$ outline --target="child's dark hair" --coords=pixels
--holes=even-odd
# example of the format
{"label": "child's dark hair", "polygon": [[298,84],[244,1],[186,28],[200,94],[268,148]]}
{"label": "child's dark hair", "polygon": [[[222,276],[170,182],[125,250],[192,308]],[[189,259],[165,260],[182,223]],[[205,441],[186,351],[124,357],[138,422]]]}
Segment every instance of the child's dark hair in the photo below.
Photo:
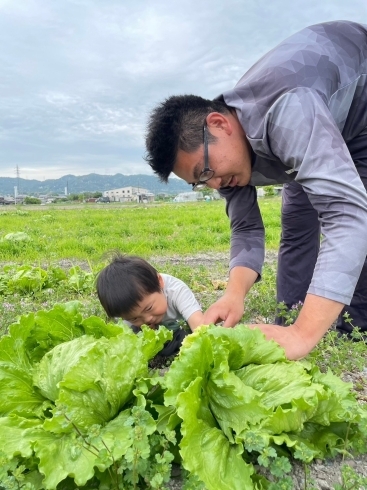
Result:
{"label": "child's dark hair", "polygon": [[118,253],[114,253],[111,262],[98,274],[96,284],[98,297],[104,309],[109,317],[124,317],[143,300],[146,295],[161,291],[158,274],[155,268],[146,261],[140,257],[125,255]]}

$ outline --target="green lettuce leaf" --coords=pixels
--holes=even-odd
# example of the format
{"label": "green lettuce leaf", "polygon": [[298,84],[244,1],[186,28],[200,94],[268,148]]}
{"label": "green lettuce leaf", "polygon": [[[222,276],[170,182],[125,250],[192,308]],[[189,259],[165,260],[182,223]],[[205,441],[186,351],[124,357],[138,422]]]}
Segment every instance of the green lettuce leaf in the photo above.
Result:
{"label": "green lettuce leaf", "polygon": [[6,457],[10,459],[17,455],[27,458],[33,455],[33,443],[42,432],[42,424],[39,419],[28,419],[15,415],[11,415],[6,417],[0,417],[0,452],[4,453]]}
{"label": "green lettuce leaf", "polygon": [[146,360],[147,361],[153,358],[157,354],[161,351],[165,343],[166,342],[172,339],[173,333],[169,330],[163,326],[160,326],[158,330],[155,330],[143,325],[142,330],[138,335],[142,337],[142,347],[141,345],[142,352]]}
{"label": "green lettuce leaf", "polygon": [[100,318],[95,316],[91,316],[81,322],[81,326],[82,326],[86,335],[91,335],[97,338],[104,337],[109,338],[114,337],[121,334],[125,330],[122,325],[118,325],[111,323],[106,323]]}
{"label": "green lettuce leaf", "polygon": [[[173,362],[165,377],[165,405],[174,407],[182,421],[182,440],[180,446],[184,466],[201,479],[209,490],[219,490],[223,488],[253,488],[256,479],[251,477],[254,471],[251,465],[247,465],[241,454],[248,460],[249,453],[261,454],[263,449],[270,446],[285,446],[298,457],[306,461],[343,451],[348,433],[353,438],[363,434],[363,429],[358,430],[358,422],[366,420],[367,412],[362,411],[350,390],[351,386],[343,382],[331,373],[323,374],[316,368],[305,362],[287,361],[284,352],[275,342],[268,342],[260,331],[240,325],[232,329],[211,326],[201,327],[185,339],[179,355]],[[233,471],[227,475],[227,458],[230,458]],[[173,421],[173,413],[161,413]],[[222,480],[223,474],[230,483],[228,487]]]}
{"label": "green lettuce leaf", "polygon": [[56,489],[57,485],[67,477],[73,478],[77,486],[84,486],[94,476],[96,467],[103,472],[115,461],[123,456],[132,444],[132,429],[126,423],[131,414],[130,410],[125,410],[100,430],[97,436],[90,442],[80,437],[76,431],[60,434],[44,431],[37,438],[35,445],[35,452],[40,461],[39,469],[45,476],[44,483],[46,488],[50,490]]}
{"label": "green lettuce leaf", "polygon": [[0,418],[0,454],[6,456],[12,472],[17,466],[21,457],[26,471],[25,481],[34,484],[35,489],[75,488],[75,484],[83,487],[93,477],[104,481],[104,474],[114,462],[124,457],[133,444],[135,436],[134,418],[131,413],[135,406],[143,409],[145,434],[152,434],[157,428],[155,420],[146,409],[147,403],[146,397],[152,396],[148,403],[150,411],[156,413],[153,404],[157,407],[164,399],[158,376],[149,376],[148,360],[160,350],[172,334],[163,327],[157,331],[146,329],[139,335],[135,335],[131,329],[120,325],[108,324],[95,317],[82,319],[80,302],[71,302],[64,305],[57,305],[51,310],[23,316],[9,328],[11,334],[0,339],[0,410],[4,416]]}
{"label": "green lettuce leaf", "polygon": [[[55,347],[42,358],[34,373],[33,382],[39,389],[42,395],[46,398],[55,402],[59,395],[59,384],[63,379],[65,374],[84,356],[96,345],[97,339],[91,336],[82,336],[71,341],[60,344]],[[106,338],[99,341],[102,342],[107,342]]]}
{"label": "green lettuce leaf", "polygon": [[[146,361],[141,348],[141,338],[131,332],[125,332],[119,336],[109,339],[101,338],[93,341],[91,337],[83,337],[60,345],[45,356],[45,363],[40,363],[39,371],[46,374],[39,374],[35,381],[43,380],[39,386],[46,394],[46,387],[49,382],[49,392],[53,396],[57,395],[56,407],[67,407],[67,412],[75,425],[81,430],[87,430],[91,425],[98,424],[103,425],[112,419],[132,397],[137,378],[147,375],[148,369]],[[63,417],[59,418],[55,415],[51,421],[44,422],[49,430],[59,430],[58,425],[60,419],[63,426],[65,421]],[[77,360],[66,367],[62,360],[74,355]],[[86,347],[83,342],[89,343]]]}
{"label": "green lettuce leaf", "polygon": [[200,414],[207,411],[200,406],[204,403],[201,394],[203,381],[198,377],[178,398],[178,414],[183,421],[181,431],[183,437],[180,445],[184,468],[197,475],[209,489],[234,490],[253,489],[251,476],[254,472],[252,465],[247,464],[242,458],[243,448],[241,444],[231,444],[219,428],[207,423]]}
{"label": "green lettuce leaf", "polygon": [[28,414],[32,417],[41,415],[44,407],[45,398],[34,388],[32,378],[32,365],[26,348],[26,342],[28,337],[31,333],[34,325],[34,318],[33,315],[23,321],[23,328],[18,328],[18,324],[10,326],[10,335],[4,336],[0,341],[0,414],[5,415],[13,413],[24,414]]}

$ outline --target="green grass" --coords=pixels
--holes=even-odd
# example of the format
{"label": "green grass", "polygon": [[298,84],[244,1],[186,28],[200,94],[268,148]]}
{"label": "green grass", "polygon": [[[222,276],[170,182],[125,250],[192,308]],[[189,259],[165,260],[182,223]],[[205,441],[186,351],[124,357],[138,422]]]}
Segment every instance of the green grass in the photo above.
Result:
{"label": "green grass", "polygon": [[[117,248],[123,252],[148,257],[156,255],[189,255],[201,252],[229,251],[230,231],[229,221],[225,213],[225,202],[221,201],[176,204],[170,203],[130,206],[106,206],[102,208],[96,208],[86,205],[77,209],[69,208],[32,209],[31,207],[6,210],[0,213],[0,260],[21,263],[27,261],[49,263],[63,258],[76,259],[88,259],[93,262],[98,262],[106,251]],[[278,247],[280,232],[279,220],[280,212],[280,198],[267,198],[259,201],[266,227],[266,247],[274,249]],[[30,240],[19,242],[5,240],[7,233],[25,232]]]}

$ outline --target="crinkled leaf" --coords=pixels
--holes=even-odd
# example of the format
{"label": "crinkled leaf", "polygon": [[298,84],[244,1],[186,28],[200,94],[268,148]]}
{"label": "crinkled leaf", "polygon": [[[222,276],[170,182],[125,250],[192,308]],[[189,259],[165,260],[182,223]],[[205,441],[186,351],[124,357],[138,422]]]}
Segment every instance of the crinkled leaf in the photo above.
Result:
{"label": "crinkled leaf", "polygon": [[161,325],[157,331],[146,326],[142,326],[142,331],[137,335],[142,336],[142,351],[144,356],[147,361],[151,359],[162,350],[164,345],[167,341],[172,340],[173,333]]}
{"label": "crinkled leaf", "polygon": [[[342,451],[348,433],[353,440],[363,433],[354,422],[363,421],[367,415],[362,411],[347,385],[330,373],[324,375],[306,362],[286,361],[283,350],[273,342],[268,342],[260,331],[250,329],[242,325],[232,329],[216,327],[201,327],[184,340],[180,353],[165,376],[165,404],[175,406],[182,421],[182,430],[185,435],[182,444],[183,465],[202,479],[209,490],[220,490],[224,487],[219,469],[223,464],[218,453],[215,465],[207,461],[215,450],[215,443],[208,453],[201,451],[207,440],[212,441],[214,432],[220,430],[221,445],[225,448],[243,444],[247,451],[258,451],[271,445],[287,446],[305,461]],[[232,469],[236,474],[235,481],[241,481],[242,466],[236,459]]]}
{"label": "crinkled leaf", "polygon": [[[131,414],[130,410],[124,410],[116,418],[101,429],[99,436],[93,439],[92,445],[88,445],[87,441],[80,438],[75,430],[69,433],[57,434],[45,431],[37,439],[35,446],[35,453],[40,460],[39,469],[45,476],[45,487],[50,490],[56,489],[57,485],[68,476],[74,478],[76,485],[83,486],[93,477],[96,467],[102,472],[113,463],[113,459],[117,460],[123,456],[132,444],[131,429],[126,423]],[[100,459],[101,454],[107,451],[107,458]]]}
{"label": "crinkled leaf", "polygon": [[55,305],[53,309],[48,311],[42,310],[37,312],[35,318],[36,324],[35,335],[37,340],[43,337],[50,338],[55,341],[54,345],[63,342],[67,342],[85,333],[81,327],[82,317],[80,313],[79,314],[80,303],[76,301],[66,303]]}
{"label": "crinkled leaf", "polygon": [[[43,396],[53,401],[57,400],[59,393],[59,382],[63,380],[65,373],[69,371],[72,367],[96,345],[96,338],[89,336],[83,336],[70,341],[58,345],[45,355],[40,362],[34,374],[33,379],[34,384],[38,386]],[[103,339],[99,342],[107,342],[107,339]]]}
{"label": "crinkled leaf", "polygon": [[45,431],[39,435],[35,444],[35,452],[40,461],[38,466],[40,471],[45,475],[44,485],[49,490],[57,489],[57,484],[69,476],[75,479],[77,484],[83,486],[90,479],[94,476],[94,467],[98,454],[94,454],[80,444],[76,432],[71,432],[67,434],[55,434]]}
{"label": "crinkled leaf", "polygon": [[10,459],[17,455],[27,458],[31,456],[33,452],[32,447],[34,442],[42,432],[42,424],[39,419],[28,419],[14,415],[0,418],[0,452],[2,452]]}
{"label": "crinkled leaf", "polygon": [[141,341],[138,336],[121,334],[117,337],[109,339],[99,339],[91,349],[84,355],[64,374],[63,379],[59,382],[60,392],[56,402],[57,406],[65,406],[72,415],[72,420],[77,426],[85,429],[94,424],[102,424],[111,420],[131,397],[137,378],[147,374],[147,365],[141,349]]}
{"label": "crinkled leaf", "polygon": [[165,396],[165,405],[175,405],[177,396],[187,388],[193,380],[199,377],[204,379],[210,371],[213,363],[213,358],[212,343],[210,339],[207,335],[208,327],[201,327],[192,334],[186,337],[183,341],[179,354],[171,365],[169,370],[166,374],[165,379],[165,383],[167,390]]}
{"label": "crinkled leaf", "polygon": [[34,316],[32,315],[24,319],[22,325],[15,324],[10,327],[10,335],[4,336],[0,341],[0,414],[5,415],[14,412],[40,416],[42,411],[42,405],[46,399],[34,388],[32,380],[32,365],[26,347],[27,338],[30,336],[34,326]]}
{"label": "crinkled leaf", "polygon": [[310,421],[323,425],[329,425],[333,422],[354,421],[358,422],[360,419],[360,412],[357,408],[355,398],[351,393],[352,383],[346,383],[329,371],[326,373],[321,373],[317,367],[314,367],[312,371],[313,379],[318,382],[324,385],[327,396],[323,397],[320,401],[314,414]]}
{"label": "crinkled leaf", "polygon": [[202,380],[198,378],[178,397],[178,414],[183,421],[181,430],[183,437],[180,445],[183,462],[185,468],[196,475],[204,482],[208,489],[237,490],[250,489],[254,488],[251,477],[254,471],[252,465],[247,464],[242,458],[243,449],[241,445],[230,444],[220,429],[208,425],[200,416]]}
{"label": "crinkled leaf", "polygon": [[295,362],[277,362],[273,363],[268,363],[260,365],[252,365],[246,366],[235,372],[245,385],[250,386],[254,389],[265,394],[261,403],[268,407],[275,407],[284,404],[291,403],[292,399],[307,398],[313,399],[317,391],[322,391],[322,386],[314,383],[311,377],[303,367],[302,365]]}
{"label": "crinkled leaf", "polygon": [[238,433],[245,428],[259,423],[271,414],[271,410],[262,404],[263,393],[245,385],[234,373],[224,369],[225,366],[223,362],[220,369],[213,370],[207,383],[203,385],[203,390],[205,390],[208,396],[210,409],[223,431],[230,441],[232,441],[232,430]]}
{"label": "crinkled leaf", "polygon": [[81,322],[83,328],[86,335],[92,335],[96,338],[104,337],[109,338],[114,337],[121,334],[124,330],[122,327],[112,323],[106,323],[100,318],[95,316],[91,316]]}
{"label": "crinkled leaf", "polygon": [[32,377],[31,373],[13,366],[4,364],[0,366],[0,415],[6,415],[14,412],[20,414],[34,416],[41,416],[43,409],[43,405],[46,400],[33,386]]}
{"label": "crinkled leaf", "polygon": [[[10,335],[14,336],[15,330],[22,331],[25,327],[27,330],[27,336],[23,339],[25,344],[24,348],[32,364],[39,361],[43,356],[47,352],[60,343],[79,337],[84,334],[84,330],[80,324],[82,318],[79,312],[82,303],[76,301],[72,301],[64,304],[57,304],[50,311],[41,310],[34,314],[26,315],[22,315],[15,324],[11,326]],[[30,324],[32,324],[32,328],[28,329]]]}
{"label": "crinkled leaf", "polygon": [[32,334],[35,322],[33,313],[29,315],[22,317],[22,324],[12,324],[9,328],[9,335],[3,336],[0,340],[0,365],[4,364],[13,366],[23,370],[29,371],[32,365],[26,347],[26,341]]}
{"label": "crinkled leaf", "polygon": [[216,327],[208,330],[208,334],[213,338],[213,345],[215,349],[216,339],[220,338],[226,345],[228,352],[228,362],[230,370],[236,370],[246,365],[253,364],[269,364],[278,361],[286,361],[284,349],[279,346],[275,341],[267,341],[264,334],[258,329],[249,329],[246,325],[238,324],[235,328],[229,329]]}

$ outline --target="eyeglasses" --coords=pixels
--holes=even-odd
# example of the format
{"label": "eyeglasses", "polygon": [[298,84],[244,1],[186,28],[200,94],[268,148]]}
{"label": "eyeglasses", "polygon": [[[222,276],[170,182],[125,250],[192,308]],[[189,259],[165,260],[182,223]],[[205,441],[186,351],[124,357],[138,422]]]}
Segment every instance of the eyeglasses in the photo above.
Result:
{"label": "eyeglasses", "polygon": [[214,170],[210,169],[209,165],[208,156],[208,142],[207,125],[205,120],[203,127],[204,154],[204,168],[201,172],[197,183],[192,183],[192,191],[198,191],[203,189],[207,186],[207,182],[214,176]]}

